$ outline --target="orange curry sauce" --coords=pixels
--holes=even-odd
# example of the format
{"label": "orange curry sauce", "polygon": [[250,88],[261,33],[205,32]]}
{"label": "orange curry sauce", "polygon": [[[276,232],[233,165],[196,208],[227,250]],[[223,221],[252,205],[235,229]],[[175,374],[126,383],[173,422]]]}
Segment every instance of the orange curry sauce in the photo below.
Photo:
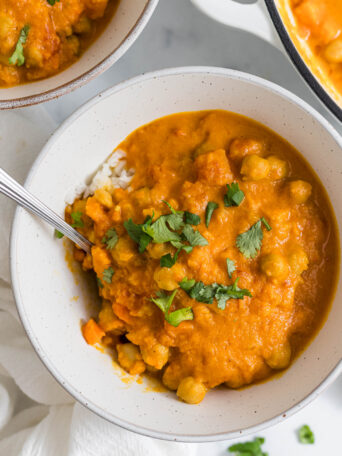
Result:
{"label": "orange curry sauce", "polygon": [[277,0],[277,4],[281,15],[295,45],[312,71],[327,88],[335,99],[338,104],[342,105],[342,2],[339,0]]}
{"label": "orange curry sauce", "polygon": [[[147,370],[160,376],[167,387],[176,391],[180,398],[189,403],[200,402],[208,389],[224,383],[228,388],[237,388],[269,377],[275,372],[285,368],[313,337],[325,319],[335,291],[339,261],[339,246],[334,215],[325,191],[312,169],[291,145],[266,127],[248,118],[226,111],[205,111],[178,114],[159,119],[134,131],[119,147],[127,156],[127,168],[136,170],[129,189],[101,189],[85,200],[78,200],[66,208],[66,220],[72,224],[71,213],[82,213],[82,227],[78,230],[95,243],[91,257],[75,247],[75,258],[82,263],[84,270],[94,269],[99,280],[102,305],[96,321],[92,319],[82,328],[87,343],[94,344],[101,341],[116,348],[120,365],[133,375]],[[168,243],[150,243],[143,253],[139,253],[137,244],[127,233],[123,223],[131,218],[137,224],[143,223],[147,216],[154,214],[154,222],[162,214],[170,214],[170,209],[162,200],[168,201],[175,210],[188,211],[201,217],[201,223],[193,227],[209,242],[204,246],[195,246],[190,253],[181,251],[175,265],[169,268],[160,266],[160,257],[177,250]],[[207,285],[216,284],[230,285],[239,277],[238,287],[250,290],[252,297],[227,300],[225,310],[218,308],[217,301],[207,304],[191,298],[178,284],[186,277]],[[263,237],[261,247],[254,258],[247,258],[236,245],[237,236],[251,228],[263,216],[270,226],[270,232],[262,225]],[[177,328],[166,321],[163,313],[151,299],[160,290],[169,295],[176,290],[170,311],[191,307],[194,320],[182,321]],[[229,183],[237,182],[245,197],[239,206],[224,207],[224,197]],[[113,248],[108,248],[103,239],[110,228],[115,228],[118,240]],[[213,213],[208,228],[205,223],[205,213],[208,202],[216,202],[219,206]],[[227,270],[227,257],[234,262],[235,270],[229,278]],[[108,269],[114,273],[105,278]]]}
{"label": "orange curry sauce", "polygon": [[[34,80],[45,78],[61,71],[77,60],[87,47],[98,37],[116,9],[118,0],[0,0],[0,87],[11,86]],[[24,62],[10,60],[24,27],[28,30],[25,35],[22,52],[24,58]]]}

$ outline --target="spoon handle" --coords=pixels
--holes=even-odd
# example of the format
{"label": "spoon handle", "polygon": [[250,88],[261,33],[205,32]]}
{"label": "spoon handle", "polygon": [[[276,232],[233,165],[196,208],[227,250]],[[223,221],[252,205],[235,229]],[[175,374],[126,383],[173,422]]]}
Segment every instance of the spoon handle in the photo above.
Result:
{"label": "spoon handle", "polygon": [[68,224],[58,215],[23,187],[11,177],[0,167],[0,193],[1,193],[15,201],[21,206],[44,220],[78,245],[86,252],[90,253],[92,244],[83,236]]}

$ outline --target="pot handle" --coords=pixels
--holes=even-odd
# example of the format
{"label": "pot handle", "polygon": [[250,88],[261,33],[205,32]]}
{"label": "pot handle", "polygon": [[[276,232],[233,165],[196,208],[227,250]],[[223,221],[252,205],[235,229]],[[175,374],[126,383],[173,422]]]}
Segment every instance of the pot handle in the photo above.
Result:
{"label": "pot handle", "polygon": [[267,10],[263,0],[258,0],[254,3],[243,4],[233,0],[192,0],[195,5],[205,13],[214,19],[227,25],[233,27],[252,33],[277,47],[282,50],[281,42],[271,21]]}

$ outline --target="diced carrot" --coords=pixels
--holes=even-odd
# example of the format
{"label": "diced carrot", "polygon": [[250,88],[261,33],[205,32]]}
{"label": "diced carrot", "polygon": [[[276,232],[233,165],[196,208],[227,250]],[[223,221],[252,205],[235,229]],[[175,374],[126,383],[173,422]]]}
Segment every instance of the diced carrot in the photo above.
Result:
{"label": "diced carrot", "polygon": [[82,329],[82,333],[84,338],[88,344],[93,345],[97,343],[101,342],[101,340],[105,335],[105,333],[94,320],[94,319],[91,318],[87,323],[83,325]]}

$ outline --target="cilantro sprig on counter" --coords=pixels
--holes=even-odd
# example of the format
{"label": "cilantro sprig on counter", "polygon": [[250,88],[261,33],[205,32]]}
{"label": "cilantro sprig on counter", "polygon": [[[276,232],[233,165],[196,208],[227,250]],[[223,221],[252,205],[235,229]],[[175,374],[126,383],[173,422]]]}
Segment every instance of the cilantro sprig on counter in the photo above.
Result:
{"label": "cilantro sprig on counter", "polygon": [[224,196],[224,205],[227,207],[235,206],[239,206],[242,202],[245,197],[244,192],[239,188],[239,184],[236,182],[234,182],[230,184],[227,184],[227,191],[225,195]]}
{"label": "cilantro sprig on counter", "polygon": [[164,314],[165,319],[171,326],[177,327],[182,321],[189,320],[193,320],[194,317],[193,312],[191,307],[182,308],[169,313],[170,308],[178,290],[176,290],[170,295],[168,295],[163,292],[157,292],[157,298],[151,298],[151,301],[155,303]]}
{"label": "cilantro sprig on counter", "polygon": [[244,442],[235,444],[230,446],[227,451],[231,453],[234,453],[234,456],[268,456],[268,453],[264,452],[263,453],[262,446],[265,441],[265,439],[260,437],[256,437],[253,441]]}
{"label": "cilantro sprig on counter", "polygon": [[312,431],[308,425],[304,425],[299,429],[298,434],[299,442],[303,444],[313,444],[315,443],[315,439],[314,435]]}
{"label": "cilantro sprig on counter", "polygon": [[255,258],[261,248],[263,238],[262,223],[269,232],[272,229],[264,217],[261,218],[245,232],[237,236],[236,243],[237,247],[243,255],[247,258]]}
{"label": "cilantro sprig on counter", "polygon": [[252,297],[251,292],[247,289],[242,289],[238,287],[238,277],[232,285],[227,285],[217,284],[205,285],[202,281],[197,282],[193,279],[183,278],[179,285],[191,298],[203,303],[212,304],[214,299],[216,299],[218,308],[222,310],[226,309],[226,302],[231,299],[243,299],[245,296]]}
{"label": "cilantro sprig on counter", "polygon": [[22,66],[25,63],[24,50],[23,46],[26,42],[30,28],[31,27],[27,24],[21,29],[20,33],[15,49],[11,56],[9,58],[9,64],[12,65]]}

